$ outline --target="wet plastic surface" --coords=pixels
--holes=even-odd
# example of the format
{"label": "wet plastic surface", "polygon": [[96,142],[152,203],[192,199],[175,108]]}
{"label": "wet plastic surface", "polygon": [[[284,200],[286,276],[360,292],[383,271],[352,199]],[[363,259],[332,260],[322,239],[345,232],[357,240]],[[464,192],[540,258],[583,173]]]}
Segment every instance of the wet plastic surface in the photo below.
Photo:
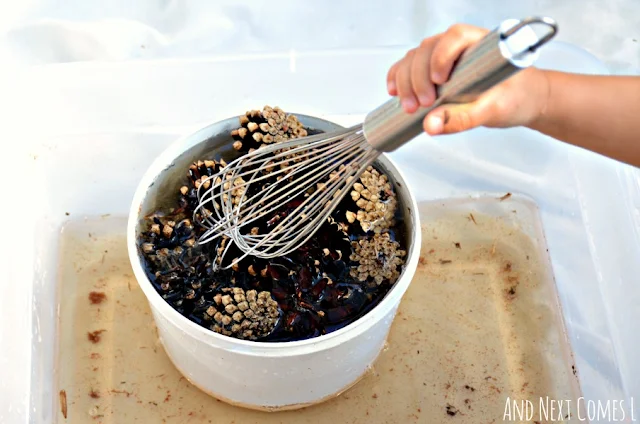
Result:
{"label": "wet plastic surface", "polygon": [[538,407],[540,398],[570,400],[560,412],[578,422],[579,381],[564,328],[537,209],[531,201],[513,196],[502,201],[495,197],[428,202],[420,205],[423,241],[419,268],[404,298],[384,351],[361,381],[335,399],[300,411],[266,414],[227,405],[207,396],[178,373],[160,344],[148,304],[134,277],[125,250],[125,217],[109,217],[70,221],[64,228],[61,243],[59,290],[60,296],[60,332],[55,393],[64,390],[67,401],[67,418],[64,422],[59,400],[54,396],[54,414],[60,422],[81,423],[91,419],[97,423],[122,422],[224,422],[401,422],[446,422],[454,410],[460,423],[488,422],[504,415],[506,399],[529,400],[536,405],[535,419],[546,422]]}
{"label": "wet plastic surface", "polygon": [[[7,118],[7,128],[20,155],[15,155],[13,181],[35,181],[28,191],[12,190],[13,202],[26,206],[23,220],[30,225],[7,225],[6,234],[12,245],[7,278],[0,281],[4,295],[0,300],[0,365],[0,418],[9,423],[49,423],[59,394],[54,392],[54,354],[58,341],[57,282],[60,234],[63,222],[108,214],[123,216],[128,209],[135,186],[153,158],[177,137],[203,124],[241,113],[246,109],[276,103],[286,110],[321,116],[347,126],[362,119],[362,115],[386,99],[383,83],[386,69],[405,50],[381,50],[199,61],[171,61],[130,64],[86,64],[29,70],[12,88],[24,94]],[[420,201],[487,192],[515,192],[530,196],[538,205],[563,312],[584,396],[590,399],[627,401],[640,395],[640,363],[633,360],[640,349],[637,333],[640,263],[636,259],[640,254],[640,179],[637,171],[522,129],[495,131],[482,129],[465,134],[432,139],[422,136],[392,155]],[[541,54],[540,66],[589,73],[604,72],[602,66],[588,54],[563,44],[553,44]],[[258,70],[268,84],[253,77]]]}

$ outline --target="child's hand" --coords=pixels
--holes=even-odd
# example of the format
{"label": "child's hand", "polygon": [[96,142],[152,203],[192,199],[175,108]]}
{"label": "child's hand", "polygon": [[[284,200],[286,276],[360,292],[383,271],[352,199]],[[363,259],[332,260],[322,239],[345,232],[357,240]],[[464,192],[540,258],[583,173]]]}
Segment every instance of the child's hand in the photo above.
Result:
{"label": "child's hand", "polygon": [[[497,127],[527,126],[539,117],[546,107],[549,90],[549,85],[544,72],[534,68],[528,68],[489,90],[473,103],[461,105],[442,105],[428,114],[423,123],[424,130],[431,135],[461,132],[478,126]],[[389,95],[398,95],[406,112],[413,113],[421,106],[426,107],[434,102],[436,94],[434,86],[442,84],[448,80],[453,64],[465,50],[483,37],[488,31],[484,29],[466,25],[459,24],[451,27],[445,32],[423,40],[419,47],[409,51],[405,57],[392,66],[388,73],[387,82]]]}

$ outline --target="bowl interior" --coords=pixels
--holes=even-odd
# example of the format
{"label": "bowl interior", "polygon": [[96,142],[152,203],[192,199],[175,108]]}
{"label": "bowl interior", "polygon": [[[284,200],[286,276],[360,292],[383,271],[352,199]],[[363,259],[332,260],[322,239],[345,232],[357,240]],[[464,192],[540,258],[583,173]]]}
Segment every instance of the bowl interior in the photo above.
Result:
{"label": "bowl interior", "polygon": [[[160,170],[147,189],[139,206],[136,222],[135,237],[137,241],[144,224],[144,217],[159,210],[175,207],[177,195],[180,187],[186,183],[187,169],[195,161],[223,157],[227,163],[240,155],[232,146],[233,140],[229,133],[239,126],[239,117],[233,117],[210,125],[182,139],[169,148],[152,167],[149,172],[155,169]],[[405,218],[402,222],[400,238],[405,242],[407,253],[407,263],[420,246],[414,245],[418,210],[413,207],[415,203],[404,180],[387,156],[382,155],[374,162],[375,166],[386,174],[396,190],[398,206]],[[318,118],[294,113],[306,128],[327,132],[343,129],[340,125]],[[138,254],[138,262],[144,270],[144,258]],[[406,277],[407,269],[406,265],[398,280]],[[386,293],[385,298],[396,289],[397,283]],[[342,328],[346,329],[355,323],[352,323]],[[186,317],[181,318],[188,321]]]}

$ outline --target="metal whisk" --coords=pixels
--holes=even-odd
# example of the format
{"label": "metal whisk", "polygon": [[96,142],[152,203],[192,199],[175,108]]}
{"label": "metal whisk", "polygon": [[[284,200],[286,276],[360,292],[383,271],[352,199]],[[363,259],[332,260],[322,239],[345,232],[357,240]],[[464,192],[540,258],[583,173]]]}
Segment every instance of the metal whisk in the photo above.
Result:
{"label": "metal whisk", "polygon": [[[537,58],[537,49],[557,34],[557,24],[550,18],[531,17],[517,22],[506,21],[463,54],[454,68],[448,82],[437,89],[437,100],[431,107],[422,108],[413,114],[405,114],[397,98],[393,98],[367,115],[363,124],[328,134],[321,134],[263,146],[231,162],[217,174],[210,177],[198,189],[199,202],[193,218],[207,229],[199,241],[201,245],[226,234],[243,253],[234,263],[249,255],[264,258],[278,257],[291,252],[307,242],[332,212],[356,180],[381,153],[392,151],[422,133],[422,120],[433,108],[446,103],[463,103],[472,101],[485,91],[534,63]],[[543,24],[550,30],[540,38],[532,30],[523,34],[518,31],[533,24]],[[260,220],[273,215],[265,232]],[[227,242],[222,257],[232,244]]]}

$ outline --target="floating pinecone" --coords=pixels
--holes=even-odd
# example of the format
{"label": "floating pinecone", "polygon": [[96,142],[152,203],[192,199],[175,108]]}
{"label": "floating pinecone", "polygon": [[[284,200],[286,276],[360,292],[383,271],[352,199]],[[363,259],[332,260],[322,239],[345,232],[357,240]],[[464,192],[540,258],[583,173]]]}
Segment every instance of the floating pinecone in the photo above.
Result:
{"label": "floating pinecone", "polygon": [[205,301],[201,296],[202,289],[211,278],[213,272],[207,246],[201,246],[196,243],[194,226],[189,219],[183,219],[176,223],[177,215],[173,214],[168,216],[153,215],[147,218],[148,230],[142,233],[140,239],[140,249],[147,260],[149,265],[149,277],[159,294],[178,311],[186,315],[190,314],[193,309]]}
{"label": "floating pinecone", "polygon": [[371,278],[379,285],[386,280],[394,281],[400,276],[400,268],[404,263],[404,258],[406,255],[406,251],[400,249],[400,244],[392,240],[389,233],[376,233],[370,238],[364,238],[356,242],[351,242],[354,252],[350,257],[351,260],[360,263],[357,267],[352,268],[350,272],[351,276],[363,282],[367,281]]}
{"label": "floating pinecone", "polygon": [[240,123],[241,127],[232,131],[231,134],[235,141],[233,146],[236,150],[244,152],[259,148],[261,145],[275,143],[290,139],[307,136],[307,131],[299,121],[295,115],[288,115],[278,107],[273,108],[269,106],[265,106],[262,111],[254,110],[246,112],[244,116],[240,117]]}
{"label": "floating pinecone", "polygon": [[269,292],[263,291],[259,293],[255,290],[244,290],[238,287],[221,289],[222,293],[216,294],[213,299],[213,304],[206,310],[204,319],[214,321],[210,328],[214,331],[224,335],[236,337],[236,338],[253,340],[267,336],[272,332],[276,325],[280,316],[278,305]]}
{"label": "floating pinecone", "polygon": [[394,218],[397,206],[397,202],[396,195],[387,177],[371,166],[369,166],[354,185],[350,194],[352,199],[358,208],[357,212],[349,211],[345,212],[346,218],[349,223],[353,223],[357,220],[365,233],[371,231],[378,233],[395,225]]}
{"label": "floating pinecone", "polygon": [[191,164],[188,172],[188,176],[192,186],[197,189],[199,188],[201,184],[204,184],[203,188],[206,189],[210,187],[211,183],[207,178],[212,176],[220,172],[222,168],[226,166],[226,163],[223,159],[218,162],[214,160],[201,160]]}
{"label": "floating pinecone", "polygon": [[194,227],[189,219],[184,219],[177,223],[169,217],[161,217],[156,215],[149,218],[149,227],[148,231],[142,233],[140,247],[142,251],[148,258],[154,262],[160,271],[171,269],[178,266],[178,260],[184,253],[185,249],[193,247],[196,243]]}
{"label": "floating pinecone", "polygon": [[187,249],[179,256],[173,258],[178,265],[163,271],[156,271],[153,281],[161,296],[177,310],[184,315],[189,315],[197,308],[202,308],[205,304],[205,299],[202,297],[203,291],[207,289],[212,278],[213,271],[211,266],[211,262],[207,259],[207,255],[199,251],[199,248]]}
{"label": "floating pinecone", "polygon": [[[187,172],[188,184],[179,188],[180,194],[178,201],[179,211],[184,211],[189,217],[198,204],[198,190],[201,185],[204,190],[209,188],[212,182],[208,178],[218,173],[228,164],[223,160],[218,161],[214,160],[200,160],[191,164]],[[206,205],[203,213],[208,213],[215,205]]]}

